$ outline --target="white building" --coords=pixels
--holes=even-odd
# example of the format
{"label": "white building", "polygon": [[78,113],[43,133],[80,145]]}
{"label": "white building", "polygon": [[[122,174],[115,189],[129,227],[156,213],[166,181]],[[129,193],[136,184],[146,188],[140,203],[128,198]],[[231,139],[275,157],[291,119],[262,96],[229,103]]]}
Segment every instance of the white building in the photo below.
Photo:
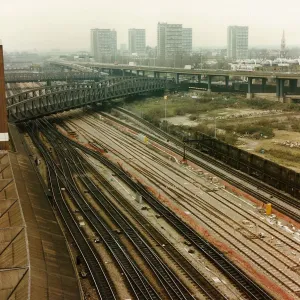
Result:
{"label": "white building", "polygon": [[227,30],[227,54],[228,58],[237,59],[246,59],[248,56],[248,26],[229,26]]}
{"label": "white building", "polygon": [[133,28],[128,30],[128,38],[129,52],[130,54],[135,53],[136,53],[139,55],[144,55],[146,51],[146,38],[145,29],[137,29]]}
{"label": "white building", "polygon": [[192,28],[182,28],[182,24],[178,24],[158,23],[157,30],[157,57],[164,59],[173,58],[175,55],[185,53],[192,53]]}
{"label": "white building", "polygon": [[90,38],[91,44],[91,55],[94,57],[95,61],[103,62],[106,61],[112,61],[114,58],[117,52],[117,34],[115,30],[113,29],[99,29],[95,28],[97,29],[91,29],[91,40]]}
{"label": "white building", "polygon": [[192,28],[182,28],[182,35],[183,51],[184,53],[191,54],[192,52]]}

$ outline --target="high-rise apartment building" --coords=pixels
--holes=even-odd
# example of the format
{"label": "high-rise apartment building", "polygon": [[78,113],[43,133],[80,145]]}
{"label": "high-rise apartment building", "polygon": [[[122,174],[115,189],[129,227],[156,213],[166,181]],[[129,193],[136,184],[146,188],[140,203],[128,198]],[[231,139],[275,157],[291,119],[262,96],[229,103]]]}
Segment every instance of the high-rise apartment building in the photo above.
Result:
{"label": "high-rise apartment building", "polygon": [[115,30],[113,29],[91,29],[91,54],[94,58],[97,61],[101,62],[110,59],[116,55],[117,51],[117,34]]}
{"label": "high-rise apartment building", "polygon": [[189,54],[193,53],[192,52],[192,28],[182,28],[182,36],[183,52]]}
{"label": "high-rise apartment building", "polygon": [[237,59],[246,59],[248,56],[248,26],[229,26],[227,30],[227,54],[228,58]]}
{"label": "high-rise apartment building", "polygon": [[165,59],[170,58],[179,53],[183,53],[183,31],[182,24],[176,24],[158,23],[157,32],[157,54],[159,58]]}
{"label": "high-rise apartment building", "polygon": [[128,30],[128,38],[129,52],[130,54],[135,53],[140,54],[138,55],[145,54],[146,46],[146,40],[145,29],[137,29],[133,28]]}

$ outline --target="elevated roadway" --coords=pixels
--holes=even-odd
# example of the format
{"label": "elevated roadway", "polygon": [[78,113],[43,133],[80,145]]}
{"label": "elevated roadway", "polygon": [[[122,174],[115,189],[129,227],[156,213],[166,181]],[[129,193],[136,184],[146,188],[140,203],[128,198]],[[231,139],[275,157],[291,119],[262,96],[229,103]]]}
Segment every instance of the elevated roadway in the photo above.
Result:
{"label": "elevated roadway", "polygon": [[[297,87],[297,82],[300,77],[300,72],[295,73],[291,72],[276,72],[254,71],[219,70],[205,69],[193,69],[175,68],[152,66],[134,66],[119,64],[107,64],[92,62],[77,62],[76,64],[94,69],[107,70],[110,74],[114,70],[119,70],[124,76],[126,71],[132,72],[135,71],[136,75],[141,75],[145,76],[145,72],[153,72],[155,78],[159,78],[162,73],[174,74],[175,81],[179,84],[180,80],[180,75],[190,75],[198,77],[198,82],[201,83],[201,76],[207,77],[208,88],[208,92],[211,92],[212,78],[217,76],[225,78],[225,85],[228,87],[230,77],[248,77],[248,97],[251,97],[253,93],[252,83],[253,79],[262,79],[262,91],[263,93],[268,79],[273,79],[276,83],[276,95],[278,99],[283,99],[285,82],[289,80],[289,92],[293,93]],[[62,61],[51,61],[50,63],[59,66],[68,66],[71,68],[74,62]]]}

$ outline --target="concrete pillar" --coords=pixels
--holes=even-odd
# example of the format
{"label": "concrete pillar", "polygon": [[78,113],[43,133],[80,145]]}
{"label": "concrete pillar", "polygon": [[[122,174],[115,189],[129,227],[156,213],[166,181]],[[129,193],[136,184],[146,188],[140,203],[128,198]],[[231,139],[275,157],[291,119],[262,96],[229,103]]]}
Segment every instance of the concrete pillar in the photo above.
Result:
{"label": "concrete pillar", "polygon": [[276,78],[276,97],[279,98],[280,96],[280,79]]}
{"label": "concrete pillar", "polygon": [[201,81],[201,74],[199,74],[198,77],[198,82],[200,85]]}
{"label": "concrete pillar", "polygon": [[48,79],[46,83],[47,86],[51,86],[51,80]]}
{"label": "concrete pillar", "polygon": [[130,76],[132,76],[132,70],[130,70]]}
{"label": "concrete pillar", "polygon": [[229,76],[225,76],[225,86],[227,90],[229,87]]}
{"label": "concrete pillar", "polygon": [[0,39],[0,150],[8,150],[9,146],[8,122],[7,117],[6,101],[5,88],[4,68],[3,49],[2,43]]}
{"label": "concrete pillar", "polygon": [[142,76],[145,77],[145,71],[143,69],[142,74]]}
{"label": "concrete pillar", "polygon": [[180,74],[178,73],[176,73],[176,84],[180,84]]}
{"label": "concrete pillar", "polygon": [[253,78],[248,77],[248,88],[247,99],[251,99],[252,97],[252,80]]}
{"label": "concrete pillar", "polygon": [[211,88],[212,76],[210,75],[207,76],[208,84],[207,92],[211,92]]}
{"label": "concrete pillar", "polygon": [[122,71],[122,76],[125,76],[125,70],[124,69],[120,70]]}
{"label": "concrete pillar", "polygon": [[262,85],[261,92],[264,93],[265,91],[266,84],[267,80],[267,78],[262,78]]}
{"label": "concrete pillar", "polygon": [[289,79],[289,92],[291,93],[295,93],[297,88],[297,79]]}
{"label": "concrete pillar", "polygon": [[280,93],[279,97],[282,102],[284,99],[284,86],[285,80],[284,79],[280,79]]}

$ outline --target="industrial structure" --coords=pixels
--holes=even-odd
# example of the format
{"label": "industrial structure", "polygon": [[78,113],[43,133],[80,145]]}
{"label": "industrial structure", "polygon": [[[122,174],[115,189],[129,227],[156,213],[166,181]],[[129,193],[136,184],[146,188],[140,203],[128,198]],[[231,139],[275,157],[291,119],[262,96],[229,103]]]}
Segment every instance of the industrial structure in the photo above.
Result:
{"label": "industrial structure", "polygon": [[1,40],[0,41],[0,150],[8,150],[8,142],[9,138],[8,131],[7,117],[6,106],[5,83],[4,76],[4,65],[3,52],[3,48]]}
{"label": "industrial structure", "polygon": [[246,59],[248,56],[248,26],[229,26],[227,29],[227,54],[228,58],[235,59]]}
{"label": "industrial structure", "polygon": [[40,117],[63,111],[91,105],[101,104],[105,101],[129,96],[158,91],[164,91],[166,87],[166,81],[161,79],[141,77],[113,77],[98,83],[84,84],[77,83],[50,87],[41,87],[12,96],[7,98],[8,107],[7,108],[9,121],[23,121]]}
{"label": "industrial structure", "polygon": [[129,50],[129,54],[133,54],[144,55],[146,50],[146,36],[145,29],[140,29],[132,28],[128,30],[128,40]]}
{"label": "industrial structure", "polygon": [[95,28],[97,29],[91,29],[90,33],[91,51],[91,55],[94,57],[95,61],[102,62],[111,62],[114,57],[116,56],[117,50],[117,32],[113,29],[99,29]]}
{"label": "industrial structure", "polygon": [[[286,91],[285,82],[289,80],[289,86],[288,88],[291,93],[295,92],[297,86],[297,82],[300,78],[300,73],[281,72],[261,71],[235,70],[222,70],[200,69],[191,69],[179,68],[138,66],[120,65],[110,64],[88,63],[80,63],[89,67],[108,72],[111,74],[115,71],[125,75],[128,71],[131,75],[133,71],[138,75],[145,76],[146,72],[151,72],[155,78],[159,78],[168,74],[172,75],[176,84],[180,84],[180,77],[188,75],[197,77],[199,83],[201,82],[202,76],[206,76],[207,86],[207,92],[212,92],[212,79],[215,77],[223,77],[225,80],[225,87],[229,87],[229,81],[230,77],[237,76],[247,78],[247,82],[248,86],[247,91],[247,97],[250,98],[253,96],[253,79],[261,80],[261,93],[266,93],[266,84],[268,79],[275,80],[276,86],[276,96],[278,100],[283,101],[285,92]],[[61,65],[72,65],[72,62],[63,61]],[[59,66],[60,61],[52,62]]]}

